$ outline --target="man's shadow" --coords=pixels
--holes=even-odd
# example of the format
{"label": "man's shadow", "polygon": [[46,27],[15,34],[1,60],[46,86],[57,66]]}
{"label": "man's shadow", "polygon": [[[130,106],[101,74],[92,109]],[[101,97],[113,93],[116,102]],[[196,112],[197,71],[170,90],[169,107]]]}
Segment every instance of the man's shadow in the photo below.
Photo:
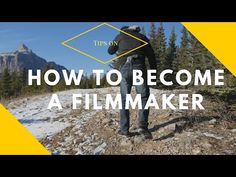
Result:
{"label": "man's shadow", "polygon": [[170,138],[174,137],[176,133],[180,133],[184,130],[191,127],[195,124],[201,123],[202,122],[209,121],[217,117],[205,116],[185,116],[187,117],[182,116],[181,117],[177,117],[170,120],[166,122],[156,125],[153,126],[153,128],[150,128],[149,131],[152,132],[158,131],[161,128],[163,128],[169,125],[174,124],[175,124],[175,130],[170,133],[159,138],[153,140],[156,141],[161,141]]}

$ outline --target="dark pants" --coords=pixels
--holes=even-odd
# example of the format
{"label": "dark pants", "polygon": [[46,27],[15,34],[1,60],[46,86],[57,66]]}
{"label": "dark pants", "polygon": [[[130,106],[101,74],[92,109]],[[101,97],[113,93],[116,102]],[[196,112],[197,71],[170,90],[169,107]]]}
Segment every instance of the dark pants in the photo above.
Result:
{"label": "dark pants", "polygon": [[122,80],[120,85],[120,89],[122,100],[122,108],[120,111],[120,127],[121,131],[127,132],[129,129],[130,123],[129,110],[125,109],[126,95],[126,94],[130,94],[132,86],[133,80],[133,71],[134,69],[139,70],[141,70],[143,74],[144,83],[141,85],[135,86],[136,88],[136,93],[141,95],[142,103],[142,109],[139,110],[138,125],[139,128],[147,129],[148,127],[148,120],[149,110],[145,110],[144,108],[148,99],[150,93],[149,88],[147,84],[147,70],[144,63],[142,64],[129,63],[125,63],[121,68]]}

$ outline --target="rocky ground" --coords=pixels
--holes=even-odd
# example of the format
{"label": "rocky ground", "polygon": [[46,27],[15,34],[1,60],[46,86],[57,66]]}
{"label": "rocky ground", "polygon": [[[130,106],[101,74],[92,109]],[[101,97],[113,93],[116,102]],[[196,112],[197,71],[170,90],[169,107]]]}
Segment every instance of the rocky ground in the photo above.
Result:
{"label": "rocky ground", "polygon": [[[73,90],[58,93],[59,97],[63,98],[63,103],[66,108],[61,111],[56,110],[46,111],[46,103],[48,103],[49,95],[44,95],[15,100],[7,104],[8,108],[22,123],[27,128],[35,135],[46,148],[54,154],[78,154],[76,155],[90,154],[160,154],[236,154],[236,122],[234,121],[235,112],[230,113],[225,111],[224,104],[217,101],[212,101],[205,99],[203,104],[206,110],[191,111],[171,110],[157,110],[151,109],[149,118],[150,122],[149,128],[153,135],[153,140],[144,140],[138,135],[136,126],[137,114],[137,110],[131,110],[131,131],[133,136],[129,138],[122,137],[116,133],[119,127],[119,110],[86,110],[82,108],[75,110],[71,110],[71,94],[80,92],[87,93],[97,93],[99,98],[103,98],[105,93],[110,93],[115,94],[119,92],[119,88],[105,88],[107,89],[85,90]],[[152,89],[150,93],[154,93],[159,99],[161,94],[166,93],[192,93],[188,90],[180,90],[170,91],[156,90]],[[175,102],[177,105],[177,98]]]}

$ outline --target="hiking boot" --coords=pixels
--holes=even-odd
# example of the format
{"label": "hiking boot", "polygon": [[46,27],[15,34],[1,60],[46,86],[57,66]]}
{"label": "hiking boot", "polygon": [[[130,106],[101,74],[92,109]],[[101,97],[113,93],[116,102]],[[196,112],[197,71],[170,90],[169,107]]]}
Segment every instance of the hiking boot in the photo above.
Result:
{"label": "hiking boot", "polygon": [[138,133],[142,136],[143,136],[144,139],[152,139],[153,138],[151,133],[148,129],[144,129],[140,128],[139,130],[138,128]]}
{"label": "hiking boot", "polygon": [[123,131],[119,130],[118,133],[119,135],[127,137],[131,137],[131,135],[129,131]]}

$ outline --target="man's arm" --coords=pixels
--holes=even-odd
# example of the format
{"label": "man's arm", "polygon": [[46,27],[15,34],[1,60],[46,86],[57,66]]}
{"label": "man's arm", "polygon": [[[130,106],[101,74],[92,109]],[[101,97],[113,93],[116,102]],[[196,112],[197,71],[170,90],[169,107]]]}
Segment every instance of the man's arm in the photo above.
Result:
{"label": "man's arm", "polygon": [[112,55],[116,53],[118,51],[119,47],[118,48],[119,39],[119,35],[117,36],[116,37],[113,41],[118,45],[114,45],[109,46],[108,51],[109,54]]}
{"label": "man's arm", "polygon": [[145,41],[149,44],[145,46],[145,53],[148,59],[149,65],[150,65],[150,69],[157,69],[157,64],[156,59],[153,48],[152,47],[148,38],[146,37],[145,36]]}

